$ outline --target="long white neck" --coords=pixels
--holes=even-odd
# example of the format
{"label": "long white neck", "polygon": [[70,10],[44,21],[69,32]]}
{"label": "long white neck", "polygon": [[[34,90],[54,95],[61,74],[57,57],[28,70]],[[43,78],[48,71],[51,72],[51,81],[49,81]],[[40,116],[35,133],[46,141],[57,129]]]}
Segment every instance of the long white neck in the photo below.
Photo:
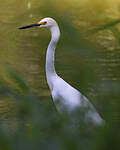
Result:
{"label": "long white neck", "polygon": [[46,75],[48,84],[51,90],[53,89],[53,87],[52,83],[53,77],[57,76],[55,69],[54,62],[55,55],[55,51],[56,45],[59,39],[60,33],[60,31],[58,26],[56,23],[56,25],[50,28],[51,36],[51,40],[49,44],[47,49],[46,60]]}

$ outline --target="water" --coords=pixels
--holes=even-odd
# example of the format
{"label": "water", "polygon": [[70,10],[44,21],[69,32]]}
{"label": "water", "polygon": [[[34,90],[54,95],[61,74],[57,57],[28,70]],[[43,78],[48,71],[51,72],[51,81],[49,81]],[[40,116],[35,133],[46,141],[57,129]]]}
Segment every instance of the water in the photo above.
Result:
{"label": "water", "polygon": [[[15,0],[7,1],[0,0],[1,9],[0,10],[0,47],[0,80],[12,88],[16,88],[16,86],[9,76],[6,67],[8,66],[14,69],[22,77],[23,77],[28,84],[31,90],[37,93],[41,97],[49,97],[51,100],[50,94],[45,75],[45,59],[46,49],[50,39],[50,34],[47,29],[32,29],[20,31],[17,27],[37,22],[44,17],[52,17],[56,19],[61,29],[61,38],[57,47],[56,54],[56,70],[61,77],[89,98],[104,117],[106,119],[110,120],[109,113],[112,115],[112,120],[119,121],[119,108],[115,109],[119,103],[118,98],[119,100],[120,62],[119,24],[112,28],[111,28],[94,33],[90,31],[106,23],[119,18],[120,9],[119,11],[120,0],[106,0],[103,2],[99,0],[89,1],[91,0],[75,0],[74,2],[71,0],[64,0],[59,1],[55,0],[25,0],[17,1]],[[5,102],[1,97],[0,110],[3,118],[10,118],[9,113],[13,109],[12,116],[14,116],[14,110],[16,113],[16,108],[13,108],[14,103],[13,98]]]}

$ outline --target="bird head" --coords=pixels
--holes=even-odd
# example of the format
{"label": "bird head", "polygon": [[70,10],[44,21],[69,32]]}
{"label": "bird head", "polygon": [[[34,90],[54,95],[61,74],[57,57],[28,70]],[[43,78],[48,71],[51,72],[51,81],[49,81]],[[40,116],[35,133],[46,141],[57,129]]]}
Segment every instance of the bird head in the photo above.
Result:
{"label": "bird head", "polygon": [[51,29],[49,28],[56,26],[57,24],[55,20],[51,18],[45,18],[36,23],[28,25],[21,27],[18,28],[21,29],[25,29],[35,27],[47,28]]}

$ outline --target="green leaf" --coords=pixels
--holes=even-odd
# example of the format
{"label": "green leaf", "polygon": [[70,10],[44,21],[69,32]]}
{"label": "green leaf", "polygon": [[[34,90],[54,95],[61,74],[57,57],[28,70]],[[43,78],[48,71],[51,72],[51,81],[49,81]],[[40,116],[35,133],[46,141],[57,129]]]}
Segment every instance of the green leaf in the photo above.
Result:
{"label": "green leaf", "polygon": [[10,77],[18,86],[24,93],[26,93],[30,91],[29,87],[26,82],[15,70],[10,67],[7,66],[7,70],[8,74]]}
{"label": "green leaf", "polygon": [[120,23],[120,19],[113,21],[102,25],[92,30],[94,32],[95,32],[107,29],[116,25]]}

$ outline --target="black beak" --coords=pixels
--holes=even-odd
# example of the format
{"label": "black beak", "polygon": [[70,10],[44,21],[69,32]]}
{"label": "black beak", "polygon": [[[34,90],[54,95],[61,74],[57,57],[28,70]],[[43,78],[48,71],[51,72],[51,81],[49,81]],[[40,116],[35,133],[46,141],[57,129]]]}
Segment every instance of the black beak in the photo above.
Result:
{"label": "black beak", "polygon": [[37,23],[34,24],[28,25],[21,27],[17,28],[20,29],[25,29],[34,27],[39,26],[41,25]]}

